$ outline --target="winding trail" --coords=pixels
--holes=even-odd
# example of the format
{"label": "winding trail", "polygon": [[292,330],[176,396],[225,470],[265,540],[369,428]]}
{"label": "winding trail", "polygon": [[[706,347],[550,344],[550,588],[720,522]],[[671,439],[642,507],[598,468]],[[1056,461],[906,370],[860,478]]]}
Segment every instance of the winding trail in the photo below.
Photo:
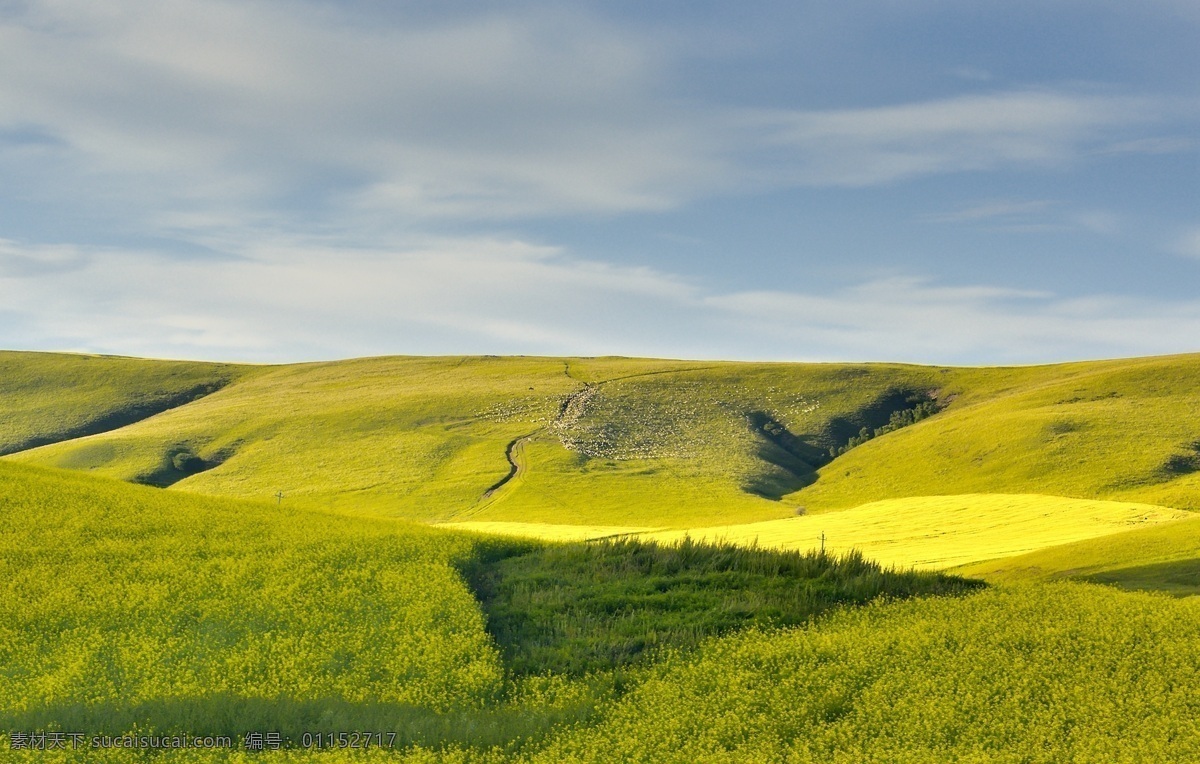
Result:
{"label": "winding trail", "polygon": [[571,374],[569,363],[564,362],[564,373],[568,378],[580,382],[582,386],[568,394],[562,399],[557,414],[549,424],[512,440],[506,446],[505,457],[509,465],[509,472],[484,492],[475,507],[475,511],[485,508],[498,499],[497,493],[510,484],[519,483],[527,468],[523,456],[526,445],[548,431],[557,431],[573,426],[583,414],[589,401],[598,393],[601,387],[609,383],[639,377],[700,371],[716,367],[708,366],[643,372],[592,382],[580,380]]}
{"label": "winding trail", "polygon": [[509,442],[506,448],[505,456],[510,466],[508,473],[484,492],[481,498],[485,499],[489,498],[498,490],[524,472],[524,464],[518,460],[518,451],[523,451],[524,444],[544,429],[544,427],[531,433],[519,437]]}
{"label": "winding trail", "polygon": [[585,382],[581,388],[565,396],[554,419],[550,424],[514,439],[507,444],[505,456],[509,464],[509,472],[482,494],[481,500],[491,499],[499,490],[524,474],[526,466],[522,458],[525,445],[544,432],[565,427],[577,420],[582,413],[587,402],[596,392],[598,386]]}

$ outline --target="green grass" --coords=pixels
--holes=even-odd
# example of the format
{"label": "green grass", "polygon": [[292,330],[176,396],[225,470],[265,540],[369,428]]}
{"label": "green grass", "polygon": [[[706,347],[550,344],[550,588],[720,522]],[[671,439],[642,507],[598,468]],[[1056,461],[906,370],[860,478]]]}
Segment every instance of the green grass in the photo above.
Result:
{"label": "green grass", "polygon": [[1056,366],[1037,369],[1039,376],[1009,389],[971,394],[971,387],[989,385],[991,370],[964,371],[956,383],[963,385],[963,393],[948,411],[856,448],[823,469],[816,484],[788,498],[815,511],[850,507],[875,500],[934,494],[987,493],[1035,493],[1141,502],[1188,509],[1200,509],[1200,455],[1197,451],[1200,434],[1200,356],[1179,356]]}
{"label": "green grass", "polygon": [[[772,499],[814,478],[813,468],[843,436],[865,424],[886,424],[893,400],[904,406],[903,390],[926,390],[940,380],[934,369],[898,366],[820,366],[587,359],[457,358],[384,358],[266,368],[197,402],[117,431],[24,452],[12,459],[212,495],[265,499],[280,491],[294,504],[433,520],[456,518],[571,522],[639,523],[651,507],[662,523],[674,527],[784,517],[793,510]],[[505,450],[524,435],[522,474],[487,499],[482,494],[510,472]],[[563,412],[564,399],[587,390],[579,405]]]}
{"label": "green grass", "polygon": [[[383,358],[237,370],[237,380],[211,395],[118,430],[22,452],[9,458],[211,495],[266,499],[281,491],[295,505],[436,521],[467,520],[688,528],[781,519],[803,506],[809,514],[894,498],[975,493],[1033,493],[1200,508],[1200,394],[1195,386],[1200,356],[1180,356],[1033,367],[960,369],[892,365],[706,363],[628,359],[454,358]],[[878,429],[915,397],[932,397],[944,410],[915,424],[876,437],[830,462],[830,451],[851,441],[864,427]],[[59,389],[14,382],[0,400],[35,401],[49,412],[55,400],[76,395],[80,407],[97,398],[65,378]],[[54,378],[61,357],[21,354],[30,369],[43,362],[42,379]],[[505,452],[511,449],[518,474],[488,497],[484,493],[512,471]],[[127,370],[140,363],[126,359],[92,359]]]}
{"label": "green grass", "polygon": [[576,384],[564,375],[560,361],[456,359],[382,359],[274,367],[197,402],[119,431],[24,453],[14,458],[48,466],[81,469],[126,480],[142,481],[162,471],[179,449],[220,465],[176,482],[173,487],[207,495],[267,499],[282,490],[288,505],[384,514],[435,517],[475,503],[485,487],[505,473],[504,444],[534,423],[553,416],[560,398]]}
{"label": "green grass", "polygon": [[488,628],[503,651],[506,664],[517,676],[549,672],[576,675],[613,670],[646,662],[663,652],[693,649],[704,639],[751,626],[791,626],[805,623],[833,607],[864,603],[876,598],[958,593],[975,589],[982,583],[934,574],[885,570],[853,553],[840,558],[818,553],[783,552],[726,545],[701,544],[687,540],[671,546],[626,538],[599,542],[537,545],[496,542],[493,551],[475,556],[464,571],[487,616]]}
{"label": "green grass", "polygon": [[253,372],[252,367],[205,363],[149,360],[106,356],[0,351],[0,455],[122,427],[166,410],[191,402]]}
{"label": "green grass", "polygon": [[[1121,575],[1111,575],[1118,570],[1136,571],[1142,567],[1163,565],[1157,570],[1171,577],[1176,563],[1186,567],[1190,562],[1200,558],[1200,517],[1192,517],[1151,527],[1134,529],[1120,534],[1065,544],[1026,554],[961,566],[954,570],[965,575],[978,576],[999,583],[1014,583],[1075,578],[1098,580],[1100,575],[1109,576],[1109,583],[1121,585]],[[1152,589],[1147,569],[1133,575],[1138,585],[1130,588]],[[1170,590],[1176,586],[1164,580],[1164,590]]]}
{"label": "green grass", "polygon": [[[549,546],[495,541],[384,518],[356,518],[250,502],[166,492],[85,475],[0,463],[0,709],[0,730],[64,730],[98,734],[147,733],[239,736],[253,729],[276,731],[297,742],[304,733],[368,729],[395,732],[397,745],[484,751],[495,748],[511,756],[544,738],[557,725],[584,722],[632,676],[612,674],[624,661],[598,661],[595,646],[637,653],[647,631],[665,648],[692,648],[703,637],[753,623],[794,623],[835,604],[859,602],[877,596],[960,589],[964,585],[935,576],[885,574],[869,563],[704,547],[665,549],[646,544]],[[510,651],[504,624],[537,624],[544,617],[545,597],[522,598],[548,576],[595,596],[606,589],[609,603],[629,599],[626,627],[600,632],[595,597],[582,596],[576,621],[591,629],[582,648],[564,633],[541,634],[533,665]],[[501,610],[482,611],[459,571],[464,569],[493,585]],[[647,570],[671,601],[634,597]]]}
{"label": "green grass", "polygon": [[1200,558],[1190,559],[1110,569],[1104,572],[1081,577],[1084,580],[1096,583],[1114,585],[1124,589],[1146,591],[1158,591],[1181,597],[1200,595]]}
{"label": "green grass", "polygon": [[[1198,597],[1199,517],[1140,527],[1128,521],[1178,514],[1133,503],[1199,509],[1200,355],[1007,369],[949,369],[890,365],[698,363],[628,359],[390,358],[272,367],[238,367],[10,353],[0,388],[0,437],[16,445],[62,440],[0,461],[0,731],[40,728],[242,734],[247,724],[286,732],[395,728],[405,749],[367,754],[81,754],[73,760],[225,761],[1187,761],[1200,759]],[[997,585],[981,593],[844,607],[828,606],[962,585],[914,574],[888,574],[862,561],[689,543],[677,548],[634,541],[556,545],[490,540],[394,519],[551,523],[563,537],[613,526],[663,529],[664,540],[704,526],[808,536],[818,526],[840,538],[873,528],[887,540],[927,544],[938,565],[1016,553],[1031,544],[1054,546],[954,569]],[[939,401],[940,413],[858,445],[829,464],[825,455],[920,393]],[[42,469],[13,462],[71,468],[91,475]],[[171,487],[133,486],[96,475]],[[1174,598],[1121,590],[1158,589]]]}

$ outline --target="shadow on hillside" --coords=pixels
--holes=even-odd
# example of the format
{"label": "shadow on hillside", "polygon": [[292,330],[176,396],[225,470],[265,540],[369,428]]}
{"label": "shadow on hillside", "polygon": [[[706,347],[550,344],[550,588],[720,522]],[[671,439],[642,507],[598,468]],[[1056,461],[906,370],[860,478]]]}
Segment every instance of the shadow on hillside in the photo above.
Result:
{"label": "shadow on hillside", "polygon": [[784,496],[809,485],[816,481],[818,468],[829,461],[829,453],[792,433],[780,422],[765,411],[752,411],[747,414],[747,420],[758,441],[755,455],[769,467],[750,477],[741,486],[744,491],[772,500],[779,500]]}
{"label": "shadow on hillside", "polygon": [[1081,577],[1085,581],[1115,586],[1123,589],[1137,591],[1158,591],[1178,597],[1183,597],[1200,595],[1200,559],[1194,558],[1168,562],[1134,566],[1106,571]]}
{"label": "shadow on hillside", "polygon": [[166,488],[184,479],[219,466],[235,453],[235,447],[224,449],[205,459],[196,454],[189,445],[179,444],[168,449],[164,454],[159,466],[153,470],[141,474],[134,478],[132,482],[153,487]]}
{"label": "shadow on hillside", "polygon": [[816,434],[795,434],[768,412],[760,410],[747,412],[746,419],[757,440],[756,456],[764,463],[764,469],[744,481],[741,487],[746,492],[776,501],[817,481],[819,469],[834,460],[836,454],[878,434],[900,427],[897,417],[933,400],[928,393],[909,389],[890,389],[868,404],[848,415],[832,417]]}
{"label": "shadow on hillside", "polygon": [[51,444],[116,430],[172,409],[180,407],[212,394],[229,384],[231,380],[220,380],[197,385],[189,389],[155,399],[130,402],[122,408],[103,413],[80,425],[53,433],[38,435],[17,443],[6,450],[0,452],[0,456],[27,450]]}

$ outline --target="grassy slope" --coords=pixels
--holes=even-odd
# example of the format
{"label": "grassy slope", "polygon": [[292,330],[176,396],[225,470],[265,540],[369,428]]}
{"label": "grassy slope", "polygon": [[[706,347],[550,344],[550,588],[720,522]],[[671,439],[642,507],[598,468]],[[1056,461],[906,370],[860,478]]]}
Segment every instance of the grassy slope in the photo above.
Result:
{"label": "grassy slope", "polygon": [[[891,498],[982,493],[1035,493],[1200,508],[1200,393],[1196,386],[1200,355],[1016,368],[952,369],[890,365],[697,363],[625,359],[455,358],[382,358],[262,369],[208,397],[121,430],[28,451],[10,458],[152,483],[181,453],[211,469],[192,475],[176,474],[178,488],[207,494],[262,499],[282,490],[290,503],[433,520],[507,521],[684,528],[783,519],[801,505],[811,514]],[[934,392],[951,407],[936,416],[865,443],[808,476],[799,458],[819,457],[824,447],[855,434],[873,404],[897,389]],[[519,464],[515,476],[485,499],[484,492],[509,474],[506,448]]]}
{"label": "grassy slope", "polygon": [[[638,656],[652,643],[678,649],[745,624],[798,623],[839,603],[971,588],[967,583],[930,574],[892,574],[864,561],[693,546],[665,549],[649,544],[547,547],[536,544],[483,544],[475,537],[382,518],[357,518],[157,490],[84,475],[0,463],[0,712],[0,732],[57,729],[95,734],[147,733],[239,736],[248,730],[275,730],[296,741],[305,732],[360,730],[397,731],[399,744],[500,746],[510,754],[545,735],[556,722],[583,719],[614,687],[595,673],[624,664],[611,656]],[[492,601],[520,645],[533,647],[534,665],[502,667],[482,614],[458,571],[464,566],[492,585]],[[586,669],[581,678],[540,676],[547,668]],[[546,597],[564,596],[572,605],[546,608]]]}
{"label": "grassy slope", "polygon": [[[939,569],[1015,555],[1095,537],[1106,537],[1189,516],[1185,512],[1150,505],[1033,495],[982,494],[959,496],[917,497],[876,502],[844,511],[738,525],[719,526],[683,531],[666,531],[642,528],[518,523],[474,522],[450,524],[459,529],[548,539],[589,538],[634,534],[638,537],[674,543],[685,537],[778,549],[806,551],[819,548],[823,534],[828,552],[841,554],[854,549],[885,565]],[[586,533],[572,536],[579,529]]]}
{"label": "grassy slope", "polygon": [[562,361],[437,358],[421,359],[389,358],[276,367],[188,406],[123,430],[21,454],[17,459],[57,467],[94,470],[98,474],[129,480],[158,469],[171,449],[184,444],[202,458],[225,454],[222,465],[176,483],[177,487],[212,495],[266,499],[282,489],[290,504],[330,506],[434,517],[475,501],[483,489],[505,472],[504,443],[553,415],[562,396],[576,385],[562,373]]}
{"label": "grassy slope", "polygon": [[[1001,583],[1079,578],[1117,584],[1130,588],[1160,590],[1175,593],[1200,594],[1200,580],[1195,579],[1195,566],[1200,557],[1200,517],[1189,517],[1179,521],[1134,530],[1114,536],[1081,541],[1013,557],[984,561],[960,567],[957,571]],[[1193,583],[1173,581],[1173,573],[1192,571]],[[1158,575],[1147,576],[1152,571]]]}
{"label": "grassy slope", "polygon": [[163,361],[88,355],[0,351],[0,454],[6,454],[44,444],[123,426],[193,400],[252,373],[252,367],[192,362]]}
{"label": "grassy slope", "polygon": [[[1037,376],[1007,391],[995,388],[986,395],[965,393],[950,411],[854,449],[824,469],[819,482],[789,498],[814,510],[845,508],[880,499],[936,494],[1028,492],[1144,502],[1200,510],[1200,355],[1040,367]],[[960,378],[967,392],[977,387],[969,371]],[[974,371],[986,381],[991,370]]]}
{"label": "grassy slope", "polygon": [[[0,464],[1,643],[3,728],[35,727],[46,719],[121,718],[128,698],[139,698],[138,712],[186,726],[230,707],[244,719],[291,719],[293,723],[370,724],[446,707],[450,726],[475,729],[473,710],[495,699],[501,680],[498,657],[450,563],[471,541],[401,524],[296,512],[303,503],[438,516],[435,504],[464,502],[505,474],[504,445],[552,421],[562,396],[591,380],[662,369],[656,362],[601,361],[572,364],[571,377],[549,359],[376,359],[270,369],[202,400],[117,432],[31,452],[29,459],[58,459],[129,478],[153,467],[184,437],[198,454],[230,447],[233,457],[179,487],[261,496],[264,475],[291,479],[302,498],[283,507],[192,497]],[[597,722],[562,729],[540,760],[1169,761],[1197,759],[1197,602],[1127,595],[1074,584],[1000,589],[961,600],[901,603],[843,615],[818,628],[716,639],[694,656],[661,664],[635,692],[603,709]],[[959,485],[961,470],[992,490],[1061,482],[1060,493],[1086,493],[1107,479],[1116,494],[1187,506],[1196,475],[1165,466],[1186,464],[1196,425],[1192,375],[1200,359],[1189,357],[1009,370],[875,369],[866,389],[906,374],[960,395],[949,412],[859,447],[834,464],[841,469],[873,451],[879,458],[871,481],[826,469],[820,482],[792,497],[815,511],[889,496],[922,475],[938,491]],[[805,433],[870,396],[837,392],[847,368],[723,365],[711,371],[729,391],[684,411],[718,384],[662,391],[660,374],[606,384],[567,436],[603,446],[679,447],[698,424],[706,443],[764,399],[793,433]],[[726,441],[720,453],[604,453],[585,459],[572,452],[561,482],[541,485],[577,506],[596,483],[579,478],[588,467],[612,479],[618,501],[596,503],[589,516],[646,522],[643,506],[700,477],[727,489],[764,470],[730,469]],[[1011,576],[1100,574],[1152,562],[1185,563],[1200,551],[1200,528],[1190,519],[1036,552]],[[477,515],[516,513],[540,474],[533,469]],[[664,518],[695,521],[712,515],[666,501]],[[433,461],[456,478],[423,484]],[[735,509],[730,519],[759,519],[758,510]],[[788,509],[750,496],[742,506]],[[517,366],[526,369],[517,396],[510,381]],[[528,446],[554,446],[550,429]],[[933,457],[949,459],[941,471],[922,466]],[[818,389],[825,410],[806,411]],[[407,494],[388,482],[411,477]],[[382,705],[357,702],[375,695],[392,699]],[[185,753],[162,761],[201,760]],[[409,679],[394,684],[398,664]],[[362,489],[340,501],[347,485]]]}
{"label": "grassy slope", "polygon": [[488,629],[504,652],[506,666],[517,676],[551,672],[579,676],[648,663],[665,650],[690,651],[709,637],[753,626],[764,628],[805,624],[826,611],[873,600],[961,593],[980,588],[984,583],[927,572],[886,570],[856,554],[837,556],[813,552],[801,553],[692,542],[665,544],[639,539],[615,539],[596,543],[538,544],[499,542],[476,557],[464,570],[487,615]]}
{"label": "grassy slope", "polygon": [[[29,451],[13,458],[42,465],[85,470],[128,480],[146,480],[181,450],[218,466],[178,481],[177,488],[214,495],[267,498],[282,489],[289,502],[436,520],[451,518],[641,524],[651,512],[657,523],[676,527],[773,518],[790,514],[791,508],[746,491],[747,487],[781,493],[794,487],[797,476],[777,463],[792,460],[753,429],[748,415],[764,411],[794,434],[819,438],[832,418],[849,418],[892,388],[928,389],[941,379],[933,369],[897,366],[859,367],[770,364],[714,364],[616,359],[385,358],[270,368],[195,403],[115,432]],[[518,454],[524,468],[515,479],[484,501],[483,492],[507,474],[506,445],[526,435]],[[563,399],[586,388],[592,386],[582,404],[560,417]]]}
{"label": "grassy slope", "polygon": [[[248,731],[276,731],[298,743],[303,734],[352,730],[396,732],[395,745],[510,746],[577,716],[593,702],[588,685],[531,679],[516,686],[508,680],[482,614],[458,569],[477,552],[477,538],[384,518],[358,518],[277,508],[269,504],[188,495],[59,471],[0,463],[0,745],[4,760],[142,761],[130,751],[79,750],[62,757],[35,750],[27,760],[9,748],[9,732],[58,729],[92,734],[173,734],[242,736]],[[219,761],[226,756],[189,751],[150,760]]]}

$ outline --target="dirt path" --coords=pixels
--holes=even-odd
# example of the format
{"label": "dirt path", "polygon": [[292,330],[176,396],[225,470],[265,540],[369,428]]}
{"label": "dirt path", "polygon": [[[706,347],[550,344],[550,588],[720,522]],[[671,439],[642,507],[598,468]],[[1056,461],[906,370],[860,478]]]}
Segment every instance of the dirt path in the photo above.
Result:
{"label": "dirt path", "polygon": [[[594,382],[581,382],[582,386],[564,397],[553,420],[547,425],[510,441],[506,446],[505,455],[510,471],[481,495],[480,500],[484,504],[477,504],[475,510],[485,508],[501,489],[522,477],[528,468],[523,458],[525,446],[539,436],[547,432],[560,432],[574,425],[584,413],[588,404],[599,392],[601,387],[609,383],[639,377],[666,374],[675,374],[714,368],[709,366],[691,368],[662,370],[638,373]],[[581,381],[571,374],[570,365],[564,362],[564,374],[575,381]]]}
{"label": "dirt path", "polygon": [[510,441],[506,448],[505,456],[510,466],[509,473],[487,489],[482,495],[481,499],[487,499],[512,480],[522,474],[525,468],[520,456],[526,443],[543,430],[543,428]]}

